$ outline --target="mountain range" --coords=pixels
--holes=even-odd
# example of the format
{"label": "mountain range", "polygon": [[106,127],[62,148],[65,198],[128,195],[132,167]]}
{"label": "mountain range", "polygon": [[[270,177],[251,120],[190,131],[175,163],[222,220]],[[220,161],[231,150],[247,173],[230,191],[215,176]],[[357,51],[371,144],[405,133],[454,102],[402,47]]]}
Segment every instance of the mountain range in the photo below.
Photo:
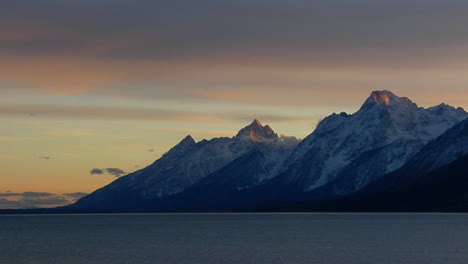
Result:
{"label": "mountain range", "polygon": [[[443,203],[424,203],[416,192],[424,193],[425,201],[436,199],[438,185],[444,186],[444,192],[452,189],[452,184],[468,184],[467,164],[468,146],[468,114],[464,109],[442,104],[427,108],[420,107],[406,97],[399,97],[391,91],[373,91],[355,114],[335,113],[323,119],[312,133],[302,140],[285,136],[278,136],[271,127],[256,120],[242,129],[232,138],[215,138],[197,142],[190,136],[186,137],[156,161],[147,167],[129,174],[61,209],[73,211],[126,212],[199,211],[316,210],[326,210],[332,208],[339,210],[368,210],[372,211],[401,210],[463,210],[468,208],[453,205],[461,202],[448,199]],[[462,192],[456,197],[468,202],[468,191]],[[405,207],[389,201],[399,201],[410,206]],[[402,196],[415,202],[404,202]]]}

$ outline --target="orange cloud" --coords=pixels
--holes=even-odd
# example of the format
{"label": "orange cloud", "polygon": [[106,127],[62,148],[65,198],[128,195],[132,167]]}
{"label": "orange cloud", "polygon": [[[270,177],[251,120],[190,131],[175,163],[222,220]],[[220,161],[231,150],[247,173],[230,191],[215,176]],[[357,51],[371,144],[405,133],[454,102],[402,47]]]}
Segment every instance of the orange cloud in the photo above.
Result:
{"label": "orange cloud", "polygon": [[[147,120],[184,121],[200,121],[212,123],[220,123],[222,120],[213,115],[197,113],[192,113],[180,111],[175,111],[152,108],[97,107],[89,106],[82,107],[78,106],[54,105],[34,105],[12,104],[0,104],[0,114],[15,115],[13,114],[32,115],[38,117],[57,117],[74,118],[97,119],[115,119],[138,120]],[[64,135],[68,133],[77,135],[77,131],[58,131],[57,133]],[[78,134],[83,135],[83,130]]]}
{"label": "orange cloud", "polygon": [[90,130],[80,129],[70,129],[66,130],[59,130],[47,131],[42,134],[53,136],[73,137],[78,137],[89,136],[93,134]]}
{"label": "orange cloud", "polygon": [[[454,104],[466,107],[468,102],[460,102],[459,96],[452,96],[458,90],[466,89],[468,78],[464,73],[467,68],[418,68],[408,69],[384,68],[364,66],[344,66],[336,67],[286,63],[282,64],[268,64],[260,60],[247,65],[242,64],[242,58],[212,57],[202,61],[193,60],[179,61],[109,61],[87,58],[79,58],[79,52],[76,56],[52,57],[48,56],[18,57],[4,56],[0,62],[0,80],[20,84],[14,89],[32,89],[40,93],[63,95],[85,94],[114,97],[141,99],[158,99],[175,98],[183,100],[190,99],[203,99],[207,101],[221,101],[268,106],[299,106],[318,107],[332,105],[341,105],[345,107],[355,107],[373,90],[389,89],[399,94],[410,94],[430,90],[434,97],[421,97],[430,104],[438,104],[442,87],[454,92],[444,94],[446,103]],[[0,90],[10,88],[5,85],[0,86]],[[418,98],[411,98],[418,102]]]}
{"label": "orange cloud", "polygon": [[17,138],[6,136],[0,136],[0,142],[5,141],[15,141],[16,139]]}
{"label": "orange cloud", "polygon": [[261,100],[262,96],[261,91],[239,91],[219,90],[196,90],[191,93],[196,97],[218,100],[230,101],[251,102],[257,100]]}
{"label": "orange cloud", "polygon": [[186,129],[188,130],[180,129],[150,129],[156,131],[168,133],[175,133],[183,135],[201,136],[206,137],[230,137],[234,136],[237,132],[222,130],[200,130]]}
{"label": "orange cloud", "polygon": [[16,159],[16,157],[12,155],[6,155],[0,154],[0,160],[11,160]]}
{"label": "orange cloud", "polygon": [[22,84],[37,90],[55,94],[77,94],[91,91],[98,86],[108,84],[119,80],[123,76],[118,74],[123,70],[118,70],[113,67],[103,66],[96,62],[88,61],[68,61],[65,59],[53,59],[45,57],[32,59],[20,58],[9,58],[3,59],[0,63],[0,79],[8,80]]}
{"label": "orange cloud", "polygon": [[57,35],[63,35],[65,32],[60,32],[55,29],[54,30],[49,27],[43,27],[36,24],[17,21],[7,20],[3,19],[0,24],[0,41],[25,41],[52,38]]}

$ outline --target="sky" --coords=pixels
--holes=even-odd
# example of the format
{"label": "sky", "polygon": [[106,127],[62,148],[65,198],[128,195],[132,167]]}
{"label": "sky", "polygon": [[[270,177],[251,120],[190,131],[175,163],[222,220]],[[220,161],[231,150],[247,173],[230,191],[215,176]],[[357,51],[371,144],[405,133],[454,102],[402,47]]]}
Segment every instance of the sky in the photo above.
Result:
{"label": "sky", "polygon": [[468,108],[468,2],[463,0],[316,0],[196,0],[139,1],[119,0],[19,0],[3,3],[0,12],[0,169],[0,208],[15,207],[51,206],[70,202],[111,182],[124,174],[149,165],[189,133],[197,140],[233,135],[256,118],[269,125],[278,133],[303,138],[312,132],[318,120],[334,112],[355,112],[373,90],[390,90],[401,96],[407,96],[420,106],[427,107],[443,103]]}

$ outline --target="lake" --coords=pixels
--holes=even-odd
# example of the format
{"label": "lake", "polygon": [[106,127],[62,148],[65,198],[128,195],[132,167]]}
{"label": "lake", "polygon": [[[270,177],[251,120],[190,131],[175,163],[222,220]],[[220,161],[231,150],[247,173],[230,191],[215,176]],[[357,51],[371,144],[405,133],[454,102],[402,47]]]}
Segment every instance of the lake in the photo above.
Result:
{"label": "lake", "polygon": [[318,214],[152,214],[88,215],[6,215],[0,216],[0,263],[7,264],[37,263],[42,264],[56,264],[157,263],[257,263],[345,263],[368,264],[387,263],[435,263],[446,264],[457,263],[464,264],[468,263],[468,214]]}

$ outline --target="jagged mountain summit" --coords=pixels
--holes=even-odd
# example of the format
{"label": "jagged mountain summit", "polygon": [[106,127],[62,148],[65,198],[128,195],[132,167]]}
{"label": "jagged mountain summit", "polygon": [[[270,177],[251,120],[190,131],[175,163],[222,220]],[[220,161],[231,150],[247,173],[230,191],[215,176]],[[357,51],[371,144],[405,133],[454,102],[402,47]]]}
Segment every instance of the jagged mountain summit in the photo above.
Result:
{"label": "jagged mountain summit", "polygon": [[284,165],[283,183],[295,186],[304,191],[310,191],[334,182],[333,190],[328,191],[328,195],[345,194],[356,191],[380,177],[401,167],[418,151],[429,141],[434,139],[456,124],[468,117],[467,113],[461,108],[456,108],[443,104],[434,107],[426,108],[419,107],[409,99],[405,97],[399,97],[389,91],[374,91],[357,112],[351,115],[344,113],[331,115],[321,121],[313,133],[304,139],[293,152]]}
{"label": "jagged mountain summit", "polygon": [[237,138],[244,139],[249,139],[257,141],[273,140],[277,140],[279,138],[277,134],[272,130],[270,126],[266,125],[267,126],[263,126],[259,120],[255,119],[254,120],[250,125],[249,125],[239,131],[235,137]]}
{"label": "jagged mountain summit", "polygon": [[230,138],[214,138],[210,140],[203,140],[196,142],[192,137],[188,136],[152,164],[145,168],[123,177],[83,198],[73,205],[74,208],[129,208],[138,207],[145,202],[177,194],[187,189],[209,175],[216,172],[235,160],[253,152],[259,152],[262,156],[262,172],[255,175],[245,175],[241,188],[246,188],[259,184],[273,177],[285,158],[298,142],[292,145],[291,140],[286,143],[278,137],[276,133],[268,126],[262,126],[258,120],[254,120],[251,124],[240,130],[236,137]]}

